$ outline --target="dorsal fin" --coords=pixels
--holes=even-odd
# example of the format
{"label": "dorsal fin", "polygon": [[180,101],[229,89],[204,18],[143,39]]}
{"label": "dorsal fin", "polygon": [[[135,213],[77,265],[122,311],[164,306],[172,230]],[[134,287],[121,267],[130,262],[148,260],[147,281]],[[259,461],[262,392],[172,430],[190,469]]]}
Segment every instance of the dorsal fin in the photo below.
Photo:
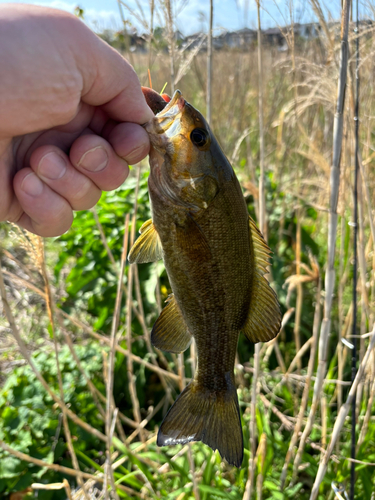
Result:
{"label": "dorsal fin", "polygon": [[140,231],[141,234],[135,242],[130,251],[128,257],[129,263],[145,263],[152,262],[162,259],[162,248],[159,236],[154,226],[152,219],[150,219],[141,226]]}
{"label": "dorsal fin", "polygon": [[151,342],[154,347],[168,352],[177,353],[184,352],[189,346],[192,340],[192,337],[189,331],[173,294],[167,299],[168,304],[163,310],[155,323],[151,332]]}
{"label": "dorsal fin", "polygon": [[249,215],[249,225],[251,242],[254,254],[254,262],[255,266],[253,278],[251,298],[248,317],[242,330],[246,337],[253,343],[262,342],[266,342],[275,338],[280,329],[281,323],[281,315],[280,306],[275,293],[264,276],[268,272],[269,258],[271,252],[262,235],[252,218]]}

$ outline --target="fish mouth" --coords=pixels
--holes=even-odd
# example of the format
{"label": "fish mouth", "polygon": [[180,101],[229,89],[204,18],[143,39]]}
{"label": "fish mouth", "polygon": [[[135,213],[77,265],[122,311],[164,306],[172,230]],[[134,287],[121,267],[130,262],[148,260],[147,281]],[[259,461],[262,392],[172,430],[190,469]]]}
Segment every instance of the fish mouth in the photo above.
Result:
{"label": "fish mouth", "polygon": [[182,111],[184,107],[186,102],[184,98],[183,99],[182,94],[180,90],[176,90],[173,95],[171,99],[168,103],[164,108],[163,110],[156,114],[156,118],[160,118],[172,115],[171,114],[171,110],[177,106],[178,111]]}
{"label": "fish mouth", "polygon": [[170,139],[174,136],[180,133],[181,129],[180,118],[185,108],[186,102],[180,90],[176,90],[173,95],[173,96],[165,108],[155,115],[156,116],[144,126],[149,135],[152,146],[161,154],[165,154],[168,148],[171,143]]}
{"label": "fish mouth", "polygon": [[186,102],[182,95],[181,90],[176,90],[173,95],[171,100],[163,110],[158,113],[155,117],[155,119],[158,125],[158,133],[167,133],[176,121],[179,121],[178,118],[182,113],[185,107]]}

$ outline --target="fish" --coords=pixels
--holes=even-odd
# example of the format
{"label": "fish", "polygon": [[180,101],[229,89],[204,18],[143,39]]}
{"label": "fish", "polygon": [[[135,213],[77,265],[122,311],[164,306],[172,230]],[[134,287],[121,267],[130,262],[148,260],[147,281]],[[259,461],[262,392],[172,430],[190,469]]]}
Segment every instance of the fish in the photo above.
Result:
{"label": "fish", "polygon": [[197,368],[190,383],[183,390],[167,413],[158,431],[157,442],[159,446],[183,444],[193,441],[201,441],[218,452],[231,465],[240,467],[243,460],[243,438],[240,413],[235,381],[234,368],[238,341],[241,331],[251,343],[271,341],[278,334],[281,324],[280,306],[276,294],[266,279],[271,251],[249,213],[239,182],[232,167],[202,114],[184,99],[180,91],[176,90],[168,103],[148,90],[144,94],[156,116],[144,126],[149,135],[151,144],[149,156],[150,170],[148,185],[152,218],[144,223],[128,257],[130,263],[143,263],[163,260],[172,291],[151,332],[151,341],[154,347],[170,353],[183,353],[195,338],[197,354]]}

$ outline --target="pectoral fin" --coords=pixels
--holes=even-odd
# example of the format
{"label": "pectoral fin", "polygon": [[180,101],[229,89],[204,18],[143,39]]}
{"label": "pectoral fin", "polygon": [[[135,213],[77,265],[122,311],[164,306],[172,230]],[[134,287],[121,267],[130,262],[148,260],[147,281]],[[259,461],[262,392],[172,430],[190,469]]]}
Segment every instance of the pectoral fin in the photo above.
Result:
{"label": "pectoral fin", "polygon": [[162,259],[162,248],[159,236],[151,219],[150,219],[141,226],[140,231],[141,234],[132,247],[129,253],[128,259],[130,263],[144,263],[153,262]]}
{"label": "pectoral fin", "polygon": [[168,304],[162,311],[159,317],[153,327],[151,334],[151,342],[154,347],[168,352],[177,353],[184,352],[189,346],[192,340],[192,337],[186,325],[177,303],[173,294],[168,300]]}
{"label": "pectoral fin", "polygon": [[267,272],[267,267],[269,264],[269,256],[271,252],[264,239],[251,217],[249,217],[250,236],[254,252],[254,260],[255,268],[252,287],[252,291],[249,314],[242,331],[249,340],[254,343],[261,342],[266,342],[273,339],[278,334],[281,324],[281,313],[279,304],[275,293],[264,276]]}
{"label": "pectoral fin", "polygon": [[183,226],[176,226],[176,233],[177,243],[179,250],[189,257],[191,260],[208,261],[212,256],[211,249],[204,233],[199,225],[191,214],[187,214],[187,216]]}

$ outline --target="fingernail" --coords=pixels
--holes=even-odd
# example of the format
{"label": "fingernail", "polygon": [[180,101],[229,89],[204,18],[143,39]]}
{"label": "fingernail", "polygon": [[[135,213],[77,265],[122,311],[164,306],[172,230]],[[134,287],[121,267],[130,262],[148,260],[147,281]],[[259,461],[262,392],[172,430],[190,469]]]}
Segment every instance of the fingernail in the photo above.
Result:
{"label": "fingernail", "polygon": [[33,197],[40,196],[43,190],[43,184],[42,182],[35,173],[29,173],[24,179],[21,185],[21,189],[27,194]]}
{"label": "fingernail", "polygon": [[99,146],[86,152],[78,163],[78,166],[80,166],[91,172],[98,172],[102,170],[107,166],[108,162],[108,157],[107,153],[103,147]]}
{"label": "fingernail", "polygon": [[140,161],[140,157],[142,152],[145,151],[145,147],[146,146],[142,145],[132,151],[128,154],[126,156],[126,158],[125,158],[128,164],[133,164],[139,161]]}
{"label": "fingernail", "polygon": [[60,178],[65,174],[67,165],[65,159],[55,152],[51,152],[42,157],[38,165],[37,171],[39,175],[47,179],[52,180],[56,180]]}

